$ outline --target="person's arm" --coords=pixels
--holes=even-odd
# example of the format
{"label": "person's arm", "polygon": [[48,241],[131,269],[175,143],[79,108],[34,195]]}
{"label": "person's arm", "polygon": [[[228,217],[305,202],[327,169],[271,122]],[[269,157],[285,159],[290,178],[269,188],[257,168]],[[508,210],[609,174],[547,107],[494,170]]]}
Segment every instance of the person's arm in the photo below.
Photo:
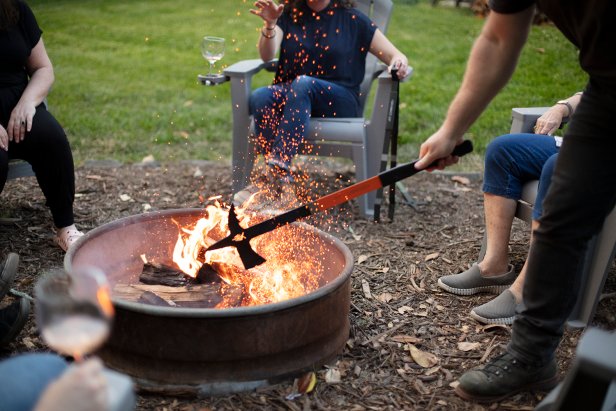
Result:
{"label": "person's arm", "polygon": [[515,70],[520,53],[527,39],[535,9],[534,5],[521,12],[512,14],[490,13],[480,35],[476,40],[471,51],[462,83],[448,110],[446,117],[440,129],[423,143],[420,148],[420,159],[416,165],[417,170],[425,168],[433,162],[440,159],[436,168],[440,169],[457,162],[457,157],[449,156],[454,147],[462,141],[464,134],[489,103],[508,81]]}
{"label": "person's arm", "polygon": [[574,113],[581,99],[582,93],[581,91],[566,99],[561,100],[554,105],[540,117],[537,120],[534,129],[535,134],[539,134],[552,135],[558,129],[565,118],[570,118]]}
{"label": "person's arm", "polygon": [[254,4],[257,9],[251,9],[250,12],[262,18],[264,23],[261,29],[258,47],[260,56],[263,61],[269,61],[275,58],[277,54],[282,40],[283,32],[276,24],[278,19],[282,14],[284,7],[283,3],[278,5],[271,0],[257,0]]}
{"label": "person's arm", "polygon": [[377,29],[374,34],[370,47],[370,52],[376,56],[381,61],[389,66],[389,70],[394,69],[398,69],[398,77],[401,79],[405,78],[409,73],[408,66],[408,60],[406,56],[395,47],[379,29]]}
{"label": "person's arm", "polygon": [[36,111],[36,107],[45,99],[54,81],[54,76],[53,67],[45,48],[42,37],[33,49],[26,63],[26,68],[30,76],[28,84],[17,104],[13,109],[7,126],[8,138],[18,143],[24,139],[25,132],[31,130],[32,125],[32,121]]}

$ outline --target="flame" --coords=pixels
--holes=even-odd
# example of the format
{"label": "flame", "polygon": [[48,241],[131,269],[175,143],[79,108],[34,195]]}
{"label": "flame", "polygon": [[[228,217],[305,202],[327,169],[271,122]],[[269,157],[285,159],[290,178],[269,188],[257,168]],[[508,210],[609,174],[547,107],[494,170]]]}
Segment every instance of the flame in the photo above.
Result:
{"label": "flame", "polygon": [[[215,204],[206,206],[206,217],[200,219],[189,227],[179,226],[178,238],[173,251],[173,260],[181,271],[194,278],[202,265],[206,263],[216,265],[216,271],[225,283],[243,287],[247,296],[242,305],[256,305],[278,302],[304,295],[319,288],[323,270],[321,259],[314,256],[322,252],[317,245],[316,234],[309,233],[304,229],[291,225],[280,228],[251,240],[251,247],[267,259],[266,263],[246,271],[235,248],[231,247],[214,250],[200,256],[201,249],[228,235],[228,209],[216,200]],[[264,217],[246,211],[252,197],[241,207],[236,209],[240,223],[244,228],[262,221]]]}

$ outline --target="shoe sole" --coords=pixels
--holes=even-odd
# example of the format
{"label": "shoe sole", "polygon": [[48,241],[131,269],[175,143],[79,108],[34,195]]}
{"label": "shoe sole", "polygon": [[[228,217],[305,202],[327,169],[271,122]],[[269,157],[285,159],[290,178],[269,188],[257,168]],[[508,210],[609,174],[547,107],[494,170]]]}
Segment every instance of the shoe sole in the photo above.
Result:
{"label": "shoe sole", "polygon": [[442,282],[439,277],[438,282],[439,287],[453,294],[466,296],[475,294],[480,293],[488,292],[490,293],[499,294],[506,289],[510,288],[510,284],[506,285],[498,285],[486,286],[471,288],[455,288],[448,285]]}
{"label": "shoe sole", "polygon": [[4,346],[14,340],[15,337],[21,332],[24,327],[29,315],[30,311],[30,304],[28,300],[22,297],[20,300],[20,311],[15,323],[12,326],[2,340],[0,340],[0,346]]}
{"label": "shoe sole", "polygon": [[559,380],[557,375],[546,380],[527,385],[517,390],[498,396],[483,397],[470,394],[465,391],[459,386],[456,387],[454,391],[460,397],[466,400],[481,403],[491,403],[498,402],[524,391],[540,391],[544,392],[553,389],[558,384]]}
{"label": "shoe sole", "polygon": [[506,325],[512,325],[515,318],[515,316],[508,317],[494,318],[489,318],[483,317],[479,315],[474,311],[470,311],[470,316],[477,321],[484,324],[491,324]]}
{"label": "shoe sole", "polygon": [[15,278],[19,262],[19,256],[14,253],[9,253],[6,259],[5,264],[0,275],[0,300],[7,294],[10,289]]}

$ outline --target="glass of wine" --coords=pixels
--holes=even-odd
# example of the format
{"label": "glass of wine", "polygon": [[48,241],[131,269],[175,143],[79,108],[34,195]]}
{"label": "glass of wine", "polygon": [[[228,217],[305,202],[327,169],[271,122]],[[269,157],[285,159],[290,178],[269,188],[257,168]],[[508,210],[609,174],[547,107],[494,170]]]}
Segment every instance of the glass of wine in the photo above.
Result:
{"label": "glass of wine", "polygon": [[35,287],[35,313],[37,326],[42,337],[49,347],[64,355],[72,356],[76,361],[80,361],[86,355],[96,350],[108,337],[114,312],[110,297],[110,288],[105,276],[99,269],[91,267],[84,267],[76,270],[70,274],[60,270],[53,271],[45,274],[37,283]]}
{"label": "glass of wine", "polygon": [[202,41],[201,46],[201,51],[203,56],[209,63],[209,70],[208,77],[223,76],[220,74],[212,74],[213,67],[215,62],[220,60],[224,56],[225,48],[225,40],[224,38],[209,36],[205,36]]}

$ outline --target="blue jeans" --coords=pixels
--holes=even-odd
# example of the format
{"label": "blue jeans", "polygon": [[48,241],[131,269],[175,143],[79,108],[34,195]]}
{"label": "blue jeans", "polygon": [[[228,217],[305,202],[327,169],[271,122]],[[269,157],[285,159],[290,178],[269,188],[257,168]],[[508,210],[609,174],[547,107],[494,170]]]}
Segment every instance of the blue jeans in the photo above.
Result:
{"label": "blue jeans", "polygon": [[250,112],[254,117],[256,135],[260,153],[265,154],[267,158],[288,168],[293,158],[304,141],[308,129],[310,117],[361,117],[359,100],[357,94],[351,90],[331,82],[308,76],[300,76],[289,83],[277,84],[255,89],[250,98]]}
{"label": "blue jeans", "polygon": [[539,180],[538,191],[533,211],[533,219],[537,219],[541,216],[543,199],[549,186],[554,166],[559,150],[553,137],[543,135],[527,134],[510,134],[496,137],[486,148],[483,191],[495,195],[515,200],[520,200],[522,192],[522,186],[527,182],[534,180]]}
{"label": "blue jeans", "polygon": [[563,144],[560,149],[551,183],[543,203],[544,211],[539,221],[539,226],[534,232],[527,263],[527,272],[523,292],[523,305],[513,324],[511,341],[507,350],[520,361],[542,365],[551,360],[563,334],[565,324],[576,302],[581,279],[579,268],[591,237],[599,231],[607,215],[616,205],[616,163],[614,159],[616,152],[616,86],[591,78],[566,132]]}
{"label": "blue jeans", "polygon": [[59,355],[38,353],[18,355],[0,362],[0,411],[28,411],[33,409],[42,394],[49,384],[60,376],[67,367],[67,363]]}

